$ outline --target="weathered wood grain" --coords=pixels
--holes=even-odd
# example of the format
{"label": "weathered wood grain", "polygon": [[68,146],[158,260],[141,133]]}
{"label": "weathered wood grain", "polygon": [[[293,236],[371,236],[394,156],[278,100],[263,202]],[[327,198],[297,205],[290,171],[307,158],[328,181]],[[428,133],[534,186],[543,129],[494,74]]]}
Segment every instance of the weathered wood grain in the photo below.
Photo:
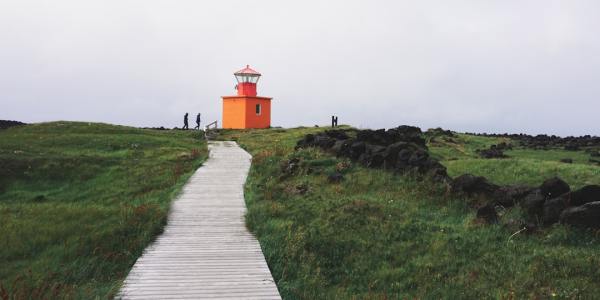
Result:
{"label": "weathered wood grain", "polygon": [[209,158],[201,168],[196,171],[172,205],[167,225],[164,231],[136,262],[119,293],[116,299],[281,299],[265,260],[259,244],[253,235],[246,229],[244,221],[245,207],[243,188],[249,169],[251,156],[234,142],[211,142]]}

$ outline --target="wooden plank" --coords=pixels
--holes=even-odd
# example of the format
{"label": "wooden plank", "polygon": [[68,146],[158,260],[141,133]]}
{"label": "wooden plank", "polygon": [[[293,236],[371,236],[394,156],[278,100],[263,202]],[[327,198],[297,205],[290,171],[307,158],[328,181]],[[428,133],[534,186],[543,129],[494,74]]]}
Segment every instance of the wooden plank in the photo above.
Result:
{"label": "wooden plank", "polygon": [[182,190],[181,194],[172,205],[167,225],[162,235],[150,246],[146,250],[133,267],[116,298],[121,299],[281,299],[265,260],[259,244],[255,238],[245,227],[244,216],[246,210],[243,192],[243,187],[249,170],[251,156],[233,142],[209,142],[209,158],[201,168],[196,171]]}

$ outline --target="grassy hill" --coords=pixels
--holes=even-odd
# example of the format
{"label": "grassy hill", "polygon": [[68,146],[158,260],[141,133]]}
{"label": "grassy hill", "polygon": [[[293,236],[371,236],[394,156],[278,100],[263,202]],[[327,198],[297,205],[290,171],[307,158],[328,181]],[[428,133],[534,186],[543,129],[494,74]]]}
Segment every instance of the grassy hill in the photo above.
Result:
{"label": "grassy hill", "polygon": [[[344,158],[339,158],[315,148],[294,150],[297,141],[309,133],[319,133],[325,128],[299,128],[237,131],[223,131],[220,138],[236,140],[253,155],[253,163],[246,186],[247,224],[257,236],[282,295],[288,299],[320,299],[351,298],[386,299],[390,298],[461,299],[495,298],[506,299],[551,299],[594,298],[600,293],[600,239],[597,233],[556,224],[532,234],[517,233],[520,228],[510,222],[521,214],[519,207],[506,211],[500,224],[490,225],[478,221],[470,199],[450,194],[442,184],[394,174],[383,170],[365,168]],[[581,151],[565,151],[560,149],[534,150],[517,147],[507,152],[509,159],[481,159],[474,151],[508,139],[460,134],[452,139],[440,138],[428,139],[429,150],[447,167],[451,177],[466,173],[485,176],[495,183],[523,183],[538,185],[550,176],[559,176],[575,188],[588,184],[600,184],[600,167],[587,162],[589,155]],[[340,183],[330,183],[327,179],[333,172],[343,172],[345,179]],[[569,165],[558,161],[570,157],[574,162]]]}
{"label": "grassy hill", "polygon": [[[563,149],[536,150],[519,147],[504,152],[510,157],[506,159],[483,159],[476,153],[477,149],[487,148],[494,144],[505,142],[519,145],[516,141],[505,138],[486,137],[463,134],[459,133],[457,137],[445,139],[443,138],[430,141],[428,145],[433,155],[437,157],[448,169],[449,175],[453,177],[466,173],[487,177],[493,182],[499,184],[521,184],[538,185],[545,179],[555,176],[559,176],[568,182],[572,187],[576,188],[589,184],[600,184],[600,168],[589,162],[590,155],[583,151],[567,151]],[[573,164],[566,164],[559,161],[566,158],[573,159]]]}
{"label": "grassy hill", "polygon": [[[398,298],[537,298],[593,298],[600,293],[600,239],[597,232],[572,228],[558,224],[533,233],[518,233],[520,228],[512,222],[522,214],[518,206],[502,213],[502,222],[493,225],[485,224],[476,219],[472,199],[450,194],[443,184],[365,167],[314,148],[294,150],[297,141],[309,133],[320,133],[324,128],[221,131],[221,138],[236,140],[253,155],[253,163],[246,187],[247,224],[258,237],[280,291],[288,299],[341,298],[375,299]],[[136,259],[165,224],[169,204],[186,180],[207,156],[206,144],[193,132],[147,130],[93,123],[56,122],[0,129],[0,297],[25,298],[104,298],[112,296]],[[517,143],[505,137],[489,137],[459,134],[453,137],[427,136],[429,151],[446,166],[452,177],[465,173],[485,176],[497,184],[525,183],[535,185],[552,176],[563,177],[573,188],[600,183],[600,167],[589,162],[589,153],[554,148],[539,150],[515,146],[505,159],[482,159],[475,151],[502,142]],[[345,179],[339,183],[328,182],[328,174],[342,172]],[[571,165],[559,161],[565,158],[573,159]],[[291,161],[297,162],[290,173]]]}
{"label": "grassy hill", "polygon": [[93,123],[54,122],[15,127],[0,131],[0,298],[9,297],[16,299],[63,298],[106,298],[114,295],[120,283],[143,250],[162,229],[166,221],[169,204],[194,170],[200,166],[207,156],[206,144],[196,133],[179,131],[156,131]]}

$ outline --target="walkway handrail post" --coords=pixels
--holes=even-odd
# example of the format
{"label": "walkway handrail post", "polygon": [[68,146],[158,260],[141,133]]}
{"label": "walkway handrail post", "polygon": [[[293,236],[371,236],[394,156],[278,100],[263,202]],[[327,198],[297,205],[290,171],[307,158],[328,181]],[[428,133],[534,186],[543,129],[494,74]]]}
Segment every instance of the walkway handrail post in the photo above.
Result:
{"label": "walkway handrail post", "polygon": [[213,121],[215,122],[210,123],[205,126],[205,136],[206,140],[208,140],[210,133],[211,130],[216,130],[218,127],[218,121]]}

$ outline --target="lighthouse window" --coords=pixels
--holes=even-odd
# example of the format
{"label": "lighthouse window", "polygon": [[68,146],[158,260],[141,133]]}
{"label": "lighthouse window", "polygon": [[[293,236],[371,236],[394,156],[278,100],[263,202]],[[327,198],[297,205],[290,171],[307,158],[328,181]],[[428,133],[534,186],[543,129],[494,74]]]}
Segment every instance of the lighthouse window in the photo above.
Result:
{"label": "lighthouse window", "polygon": [[256,104],[255,111],[256,109],[256,115],[261,115],[261,106],[260,104]]}

